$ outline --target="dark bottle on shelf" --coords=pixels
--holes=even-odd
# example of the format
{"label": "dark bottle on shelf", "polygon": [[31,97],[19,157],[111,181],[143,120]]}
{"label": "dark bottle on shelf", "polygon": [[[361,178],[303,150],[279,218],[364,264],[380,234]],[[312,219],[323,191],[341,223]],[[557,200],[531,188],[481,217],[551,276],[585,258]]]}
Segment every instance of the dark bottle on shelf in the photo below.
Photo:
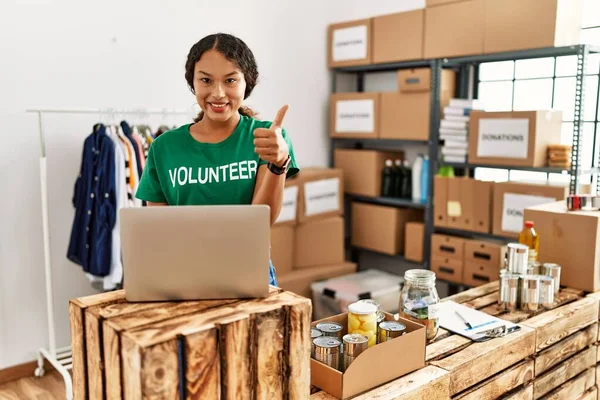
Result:
{"label": "dark bottle on shelf", "polygon": [[381,196],[387,197],[391,197],[393,195],[394,181],[394,177],[393,164],[392,160],[388,159],[385,163],[385,166],[382,171],[382,177]]}
{"label": "dark bottle on shelf", "polygon": [[412,172],[408,160],[404,160],[401,172],[403,176],[401,190],[400,188],[401,197],[407,199],[412,199]]}
{"label": "dark bottle on shelf", "polygon": [[401,159],[396,159],[395,164],[393,168],[394,174],[394,180],[393,191],[392,195],[396,198],[402,198],[402,188],[404,176],[402,169],[403,167]]}

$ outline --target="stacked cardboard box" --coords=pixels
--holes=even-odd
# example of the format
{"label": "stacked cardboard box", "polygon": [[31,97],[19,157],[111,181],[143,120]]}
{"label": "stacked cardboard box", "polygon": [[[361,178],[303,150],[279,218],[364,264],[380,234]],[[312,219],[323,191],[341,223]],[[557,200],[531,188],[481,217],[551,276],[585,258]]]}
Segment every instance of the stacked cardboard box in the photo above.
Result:
{"label": "stacked cardboard box", "polygon": [[328,67],[333,68],[424,59],[455,57],[539,48],[574,45],[580,43],[581,15],[581,0],[426,0],[426,9],[421,9],[332,24],[328,28]]}
{"label": "stacked cardboard box", "polygon": [[339,169],[317,168],[303,168],[298,176],[287,181],[284,196],[283,208],[277,221],[271,229],[271,257],[276,270],[279,287],[306,297],[311,297],[310,285],[315,281],[348,274],[356,271],[356,265],[345,261],[344,232],[343,171]]}
{"label": "stacked cardboard box", "polygon": [[499,242],[471,240],[447,235],[435,234],[432,236],[431,253],[431,270],[435,272],[438,277],[444,281],[472,286],[477,286],[497,280],[507,247]]}

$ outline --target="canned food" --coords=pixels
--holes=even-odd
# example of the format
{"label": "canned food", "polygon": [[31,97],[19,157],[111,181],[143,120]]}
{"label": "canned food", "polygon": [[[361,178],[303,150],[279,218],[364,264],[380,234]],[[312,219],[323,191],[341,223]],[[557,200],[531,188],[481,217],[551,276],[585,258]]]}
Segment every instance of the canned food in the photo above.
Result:
{"label": "canned food", "polygon": [[542,275],[548,276],[553,278],[554,282],[554,287],[555,297],[557,296],[560,290],[560,288],[561,266],[557,264],[553,263],[544,263],[542,266]]}
{"label": "canned food", "polygon": [[322,332],[322,336],[331,337],[335,337],[341,341],[342,339],[343,325],[335,322],[322,322],[316,325],[316,327],[318,330]]}
{"label": "canned food", "polygon": [[375,305],[377,308],[377,322],[378,324],[384,320],[385,316],[383,312],[380,308],[380,303],[375,300],[371,299],[362,299],[364,300],[360,300],[356,303],[366,303]]}
{"label": "canned food", "polygon": [[322,336],[317,338],[313,341],[315,349],[315,360],[316,360],[336,370],[340,370],[340,359],[341,346],[342,344],[340,340],[335,337]]}
{"label": "canned food", "polygon": [[537,311],[539,307],[540,299],[540,289],[539,291],[540,282],[538,276],[531,275],[521,276],[521,309],[525,311]]}
{"label": "canned food", "polygon": [[406,333],[406,326],[400,322],[394,321],[383,321],[379,326],[378,343],[383,343],[385,342],[401,336]]}
{"label": "canned food", "polygon": [[528,264],[527,270],[527,274],[530,275],[540,275],[541,273],[541,263],[537,261],[530,261]]}
{"label": "canned food", "polygon": [[517,243],[510,243],[507,245],[508,251],[508,271],[511,273],[523,275],[527,274],[529,247],[525,245]]}
{"label": "canned food", "polygon": [[546,309],[550,309],[553,307],[554,299],[554,281],[552,277],[546,276],[538,276],[540,284],[539,287],[540,294],[539,299],[540,305]]}
{"label": "canned food", "polygon": [[500,276],[500,289],[499,298],[498,302],[501,310],[512,311],[516,310],[518,308],[519,298],[519,275],[504,273],[506,274]]}
{"label": "canned food", "polygon": [[348,334],[343,336],[343,371],[345,371],[351,364],[363,351],[367,350],[368,346],[368,337],[364,335],[358,334]]}
{"label": "canned food", "polygon": [[314,357],[314,339],[318,338],[323,336],[323,333],[319,330],[315,328],[311,328],[311,344],[312,342],[311,351],[311,356]]}

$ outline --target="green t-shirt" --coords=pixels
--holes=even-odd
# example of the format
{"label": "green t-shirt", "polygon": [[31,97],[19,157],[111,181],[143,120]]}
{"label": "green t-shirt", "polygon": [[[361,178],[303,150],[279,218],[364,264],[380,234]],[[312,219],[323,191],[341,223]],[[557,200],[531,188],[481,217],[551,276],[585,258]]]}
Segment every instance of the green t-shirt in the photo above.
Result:
{"label": "green t-shirt", "polygon": [[[272,121],[262,121],[241,115],[240,122],[232,134],[221,143],[200,143],[192,137],[189,130],[191,124],[187,124],[159,136],[151,145],[144,170],[135,197],[145,201],[166,203],[170,205],[226,205],[251,204],[254,192],[256,175],[259,166],[267,163],[254,152],[253,131],[257,128],[269,128]],[[291,159],[290,168],[287,174],[287,179],[299,172],[292,144],[284,128],[282,134],[288,145]]]}

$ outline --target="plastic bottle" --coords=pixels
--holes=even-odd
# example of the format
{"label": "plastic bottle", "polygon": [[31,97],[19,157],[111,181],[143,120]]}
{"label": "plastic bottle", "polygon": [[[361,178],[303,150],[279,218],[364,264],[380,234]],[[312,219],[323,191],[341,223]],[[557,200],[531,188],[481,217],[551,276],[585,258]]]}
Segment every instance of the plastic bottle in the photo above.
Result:
{"label": "plastic bottle", "polygon": [[540,238],[534,228],[534,221],[525,221],[525,226],[519,235],[518,239],[518,243],[526,245],[529,247],[529,261],[538,261],[539,242]]}
{"label": "plastic bottle", "polygon": [[393,197],[399,198],[402,197],[402,187],[404,179],[403,167],[401,159],[396,159],[393,171],[394,171]]}
{"label": "plastic bottle", "polygon": [[421,178],[420,191],[420,203],[427,203],[429,184],[429,159],[427,155],[423,157],[423,162],[422,166],[420,180]]}
{"label": "plastic bottle", "polygon": [[412,200],[416,202],[420,202],[421,198],[421,187],[420,189],[421,181],[421,174],[423,162],[423,155],[419,154],[413,164],[412,169]]}
{"label": "plastic bottle", "polygon": [[394,183],[394,177],[393,164],[392,160],[388,159],[385,163],[385,167],[383,169],[382,173],[381,196],[387,197],[391,197],[393,195]]}
{"label": "plastic bottle", "polygon": [[401,172],[403,176],[403,180],[401,190],[401,197],[405,199],[411,199],[412,194],[412,175],[410,165],[408,160],[404,160],[403,165]]}

